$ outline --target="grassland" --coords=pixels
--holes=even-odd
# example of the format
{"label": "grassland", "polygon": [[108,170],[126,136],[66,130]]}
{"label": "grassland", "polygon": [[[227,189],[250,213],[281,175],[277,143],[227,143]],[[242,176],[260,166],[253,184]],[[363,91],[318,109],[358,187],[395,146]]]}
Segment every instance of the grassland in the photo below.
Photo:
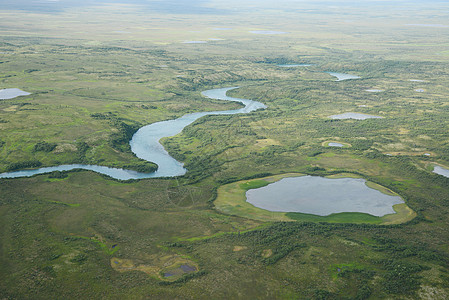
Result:
{"label": "grassland", "polygon": [[[75,162],[138,168],[143,163],[130,152],[127,140],[139,126],[197,111],[232,109],[238,105],[205,98],[199,92],[210,88],[241,86],[229,95],[264,102],[269,108],[245,115],[203,117],[184,129],[181,134],[163,141],[170,154],[184,162],[189,172],[183,177],[121,182],[87,171],[71,172],[57,178],[50,175],[0,180],[0,299],[161,299],[174,298],[197,299],[447,299],[449,295],[449,218],[449,179],[432,173],[428,164],[449,165],[448,103],[449,87],[448,28],[421,24],[447,24],[447,3],[386,3],[355,7],[342,0],[332,8],[304,1],[273,6],[267,1],[259,1],[256,11],[250,2],[210,1],[202,14],[172,14],[130,5],[76,6],[54,12],[1,9],[0,25],[0,88],[20,88],[32,95],[8,100],[0,100],[0,172],[35,161],[44,166]],[[356,174],[401,196],[417,216],[411,221],[384,219],[388,224],[355,224],[355,215],[338,216],[333,221],[292,213],[277,220],[271,212],[261,220],[220,212],[214,208],[221,188],[232,186],[240,192],[239,181],[261,184],[260,179],[290,173],[324,176],[345,173]],[[366,120],[330,120],[328,116],[349,111],[377,115],[385,118]],[[185,263],[196,267],[198,271],[168,279],[162,275]],[[323,71],[338,71],[359,75],[360,79],[337,82]],[[288,32],[280,35],[253,35],[250,30],[275,30]],[[308,63],[309,67],[279,68],[281,63]],[[352,147],[326,147],[328,141],[343,141]],[[408,218],[413,213],[402,205],[394,208]],[[46,152],[42,142],[57,146]],[[183,44],[198,39],[207,44]],[[373,88],[384,90],[378,93],[365,92]]]}

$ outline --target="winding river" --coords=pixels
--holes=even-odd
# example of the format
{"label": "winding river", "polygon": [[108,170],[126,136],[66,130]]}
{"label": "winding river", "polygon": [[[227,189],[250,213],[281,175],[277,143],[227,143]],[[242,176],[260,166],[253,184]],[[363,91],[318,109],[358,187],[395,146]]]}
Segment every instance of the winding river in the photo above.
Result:
{"label": "winding river", "polygon": [[209,98],[220,100],[239,102],[245,105],[243,108],[234,110],[202,112],[187,114],[177,119],[158,122],[142,127],[135,133],[130,142],[132,152],[139,158],[156,163],[158,166],[158,171],[151,173],[142,173],[130,170],[93,165],[74,164],[40,168],[39,169],[10,172],[0,174],[0,178],[6,178],[29,177],[34,175],[47,173],[55,171],[68,171],[76,169],[82,169],[94,171],[120,180],[141,179],[147,178],[166,177],[180,176],[185,174],[187,170],[183,167],[183,163],[179,162],[169,155],[168,153],[159,142],[160,138],[173,136],[181,132],[183,128],[200,118],[207,115],[223,115],[247,113],[260,109],[267,108],[263,103],[251,100],[230,97],[226,95],[227,91],[239,88],[237,87],[230,87],[203,91],[202,95]]}
{"label": "winding river", "polygon": [[[224,115],[249,113],[256,110],[267,108],[263,103],[251,100],[230,97],[226,95],[227,91],[239,88],[237,87],[229,87],[203,91],[201,95],[213,99],[238,102],[242,103],[244,107],[239,109],[222,111],[200,112],[187,114],[177,119],[158,122],[140,128],[133,136],[130,142],[132,152],[138,157],[144,160],[156,163],[158,166],[158,170],[152,173],[144,173],[131,170],[94,165],[76,164],[71,164],[48,167],[30,170],[24,170],[2,173],[0,174],[0,178],[11,178],[28,177],[39,174],[49,173],[55,171],[68,171],[78,169],[90,170],[116,179],[123,180],[153,178],[181,176],[187,172],[182,163],[172,158],[159,142],[160,138],[173,136],[183,131],[181,130],[201,117],[208,115]],[[326,72],[337,77],[339,81],[350,79],[361,78],[357,76],[349,74]],[[17,89],[1,90],[2,93],[7,93],[14,92],[14,97],[30,94]],[[10,95],[5,94],[3,99],[9,99]]]}

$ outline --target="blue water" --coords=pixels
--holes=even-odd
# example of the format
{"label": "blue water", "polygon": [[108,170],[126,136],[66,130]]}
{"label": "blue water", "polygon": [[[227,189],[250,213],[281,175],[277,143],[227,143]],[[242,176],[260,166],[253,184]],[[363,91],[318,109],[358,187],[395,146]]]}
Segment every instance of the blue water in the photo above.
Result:
{"label": "blue water", "polygon": [[257,34],[268,35],[272,35],[285,34],[289,32],[286,32],[281,31],[265,30],[257,30],[255,31],[249,31],[250,33]]}
{"label": "blue water", "polygon": [[337,80],[335,81],[340,81],[352,79],[358,79],[361,77],[354,75],[342,73],[332,72],[325,72],[335,77],[337,77]]}
{"label": "blue water", "polygon": [[444,168],[440,166],[435,165],[434,168],[433,172],[435,173],[449,178],[449,169]]}
{"label": "blue water", "polygon": [[113,168],[102,166],[93,165],[75,164],[70,164],[68,165],[63,165],[51,167],[46,167],[37,169],[29,170],[25,170],[3,173],[0,174],[0,178],[10,178],[29,177],[35,175],[49,173],[55,171],[69,171],[77,169],[81,169],[93,171],[102,174],[109,176],[113,178],[121,180],[138,179],[151,178],[153,173],[141,173],[136,171],[130,170],[126,170],[118,168]]}
{"label": "blue water", "polygon": [[[130,142],[132,152],[138,157],[144,160],[156,163],[158,166],[158,171],[151,173],[141,173],[136,171],[93,165],[74,164],[40,168],[39,169],[8,172],[0,174],[0,178],[9,178],[28,177],[39,174],[49,173],[55,171],[68,171],[76,169],[90,170],[121,180],[183,176],[187,171],[180,162],[171,157],[159,142],[160,138],[173,136],[181,132],[183,128],[194,122],[197,119],[207,115],[222,115],[248,113],[260,109],[267,108],[263,103],[251,100],[228,97],[226,92],[239,87],[231,87],[203,91],[202,95],[209,98],[220,100],[239,102],[245,105],[243,108],[234,110],[205,112],[194,113],[185,115],[177,119],[164,121],[155,123],[142,127],[135,133]],[[381,118],[383,117],[372,116],[354,113],[346,113],[346,114],[330,116],[332,118],[342,119],[347,117],[352,118]],[[351,79],[360,77],[347,74],[327,72],[332,75],[339,76],[339,80]],[[283,32],[262,31],[256,33],[265,34],[274,34]],[[343,78],[339,75],[344,75],[347,77]]]}
{"label": "blue water", "polygon": [[206,41],[185,41],[181,43],[188,44],[205,44],[208,42]]}
{"label": "blue water", "polygon": [[333,147],[342,147],[345,145],[338,143],[334,142],[330,142],[329,141],[328,146]]}
{"label": "blue water", "polygon": [[32,94],[21,90],[17,88],[11,88],[9,89],[4,89],[0,90],[0,99],[3,100],[16,98],[16,97],[29,95]]}
{"label": "blue water", "polygon": [[259,102],[246,99],[233,98],[226,95],[227,91],[238,88],[236,87],[230,87],[203,91],[202,95],[209,98],[220,100],[239,102],[246,105],[241,109],[222,111],[202,112],[187,114],[177,119],[164,121],[151,124],[140,128],[133,136],[130,142],[132,152],[139,158],[156,163],[158,166],[158,171],[151,173],[141,173],[136,171],[93,165],[89,165],[75,164],[41,168],[33,170],[26,170],[4,173],[0,174],[0,178],[6,178],[29,177],[34,175],[47,173],[55,171],[68,171],[76,169],[82,169],[94,171],[120,180],[139,179],[161,177],[167,177],[180,176],[185,174],[187,170],[183,167],[183,163],[179,162],[169,155],[168,153],[159,142],[160,138],[173,136],[181,132],[183,128],[194,122],[197,119],[207,115],[221,115],[247,113],[260,109],[267,108],[264,104]]}
{"label": "blue water", "polygon": [[333,179],[315,176],[303,176],[301,177],[295,177],[285,178],[261,188],[248,190],[246,194],[247,201],[255,206],[266,210],[278,212],[297,212],[325,216],[335,213],[350,212],[354,212],[367,213],[376,216],[382,216],[395,213],[391,206],[405,202],[398,196],[387,195],[368,187],[365,179],[345,178]]}
{"label": "blue water", "polygon": [[181,163],[172,158],[158,141],[163,137],[173,136],[181,132],[183,128],[192,123],[199,118],[208,115],[223,115],[232,114],[247,113],[267,107],[259,102],[246,99],[239,99],[226,96],[226,92],[237,87],[230,88],[225,88],[209,90],[202,92],[203,96],[214,99],[239,102],[243,103],[246,106],[240,109],[224,111],[204,112],[199,112],[185,115],[175,120],[171,120],[154,123],[140,128],[135,134],[130,142],[132,152],[139,158],[156,163],[159,167],[157,171],[148,177],[165,177],[180,176],[185,174],[186,170]]}
{"label": "blue water", "polygon": [[313,64],[281,64],[277,65],[277,66],[285,68],[301,67],[313,66],[311,65]]}
{"label": "blue water", "polygon": [[348,113],[339,114],[337,115],[333,115],[329,116],[330,118],[335,119],[350,119],[363,120],[373,118],[384,118],[380,116],[379,116],[363,114],[359,113],[348,112]]}

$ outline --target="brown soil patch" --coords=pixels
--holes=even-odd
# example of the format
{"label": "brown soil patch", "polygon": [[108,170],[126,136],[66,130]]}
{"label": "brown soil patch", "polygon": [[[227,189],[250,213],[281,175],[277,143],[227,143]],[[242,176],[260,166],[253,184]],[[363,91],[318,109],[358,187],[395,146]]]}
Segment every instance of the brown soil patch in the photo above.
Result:
{"label": "brown soil patch", "polygon": [[280,145],[280,142],[273,139],[259,139],[258,141],[257,139],[255,146],[262,148],[267,146],[274,145]]}
{"label": "brown soil patch", "polygon": [[273,255],[273,251],[270,249],[266,249],[262,251],[262,257],[267,258],[271,257]]}
{"label": "brown soil patch", "polygon": [[248,249],[247,248],[246,246],[234,246],[233,250],[234,252],[238,252],[244,250]]}
{"label": "brown soil patch", "polygon": [[62,144],[57,146],[54,151],[56,153],[67,152],[65,151],[71,152],[75,152],[77,151],[77,147],[75,145],[71,144]]}
{"label": "brown soil patch", "polygon": [[4,108],[3,111],[10,112],[18,111],[17,110],[18,106],[16,105],[14,105],[7,108]]}

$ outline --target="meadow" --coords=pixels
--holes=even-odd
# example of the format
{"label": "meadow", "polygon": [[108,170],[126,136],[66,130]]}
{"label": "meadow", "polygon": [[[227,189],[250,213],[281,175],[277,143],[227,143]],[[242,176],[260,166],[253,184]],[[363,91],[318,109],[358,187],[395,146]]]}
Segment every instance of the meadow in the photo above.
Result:
{"label": "meadow", "polygon": [[[20,88],[32,95],[0,101],[0,172],[30,167],[77,163],[93,164],[151,171],[157,166],[137,158],[130,150],[128,140],[140,126],[198,111],[235,109],[241,105],[202,97],[202,90],[238,86],[228,96],[257,100],[269,108],[243,115],[204,116],[185,128],[178,136],[163,139],[164,147],[189,170],[184,177],[120,181],[88,171],[63,172],[16,179],[0,179],[0,299],[171,299],[447,299],[449,295],[449,218],[449,178],[432,173],[432,164],[449,167],[449,72],[447,4],[441,2],[373,3],[353,7],[346,1],[324,3],[280,1],[276,8],[269,2],[199,1],[186,13],[133,5],[97,3],[95,7],[81,5],[48,11],[44,8],[16,9],[0,7],[0,88]],[[338,218],[262,212],[263,218],[217,209],[220,189],[248,182],[260,186],[262,178],[284,176],[294,173],[313,175],[354,174],[401,196],[407,205],[396,208],[399,214],[384,217],[382,225],[377,217],[346,214]],[[329,116],[347,112],[377,115],[383,119],[355,120],[332,120]],[[337,81],[327,71],[355,74],[361,78]],[[281,31],[285,34],[256,34],[249,31]],[[278,64],[306,64],[310,66],[282,67]],[[345,147],[328,147],[329,142],[342,143]],[[185,264],[195,271],[180,271]],[[188,41],[203,41],[208,43],[184,43]]]}

